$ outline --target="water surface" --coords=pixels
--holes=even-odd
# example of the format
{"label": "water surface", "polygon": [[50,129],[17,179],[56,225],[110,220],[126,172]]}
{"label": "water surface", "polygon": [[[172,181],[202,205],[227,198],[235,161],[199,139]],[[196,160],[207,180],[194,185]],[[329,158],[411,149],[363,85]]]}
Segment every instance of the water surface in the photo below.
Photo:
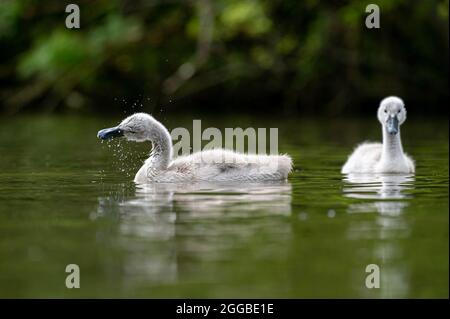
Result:
{"label": "water surface", "polygon": [[[119,141],[101,143],[96,137],[97,130],[115,124],[120,118],[38,117],[1,118],[0,143],[0,297],[268,297],[311,298],[315,297],[402,298],[448,297],[448,119],[409,119],[402,128],[403,147],[417,162],[417,175],[341,176],[340,168],[355,145],[365,139],[379,140],[380,129],[376,119],[352,119],[348,120],[306,119],[278,120],[243,117],[202,119],[202,127],[279,127],[279,150],[294,157],[295,171],[287,182],[254,184],[167,184],[136,186],[132,181],[134,174],[147,154],[150,145]],[[65,288],[66,264],[78,264],[81,270],[81,289]],[[365,267],[370,264],[378,264],[381,271],[381,289],[367,289]],[[170,129],[180,126],[192,129],[192,118],[172,118],[165,116],[161,119]]]}

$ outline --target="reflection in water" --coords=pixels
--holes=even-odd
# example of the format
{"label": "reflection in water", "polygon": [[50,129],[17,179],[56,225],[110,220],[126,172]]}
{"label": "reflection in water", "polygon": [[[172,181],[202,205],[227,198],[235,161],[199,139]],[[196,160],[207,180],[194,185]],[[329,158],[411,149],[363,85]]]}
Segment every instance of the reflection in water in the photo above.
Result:
{"label": "reflection in water", "polygon": [[159,184],[138,185],[134,196],[119,200],[109,197],[100,197],[97,211],[91,215],[92,219],[114,217],[119,219],[119,236],[123,246],[128,253],[124,262],[124,286],[133,287],[139,282],[173,282],[179,280],[183,260],[203,256],[220,259],[223,250],[236,245],[236,241],[258,233],[258,227],[263,227],[266,232],[269,227],[284,235],[289,234],[290,229],[285,222],[278,225],[268,225],[260,221],[251,227],[241,222],[233,223],[233,220],[242,219],[259,218],[267,216],[288,216],[291,212],[291,184],[284,182],[254,184],[246,183],[213,184],[205,183],[183,184]]}
{"label": "reflection in water", "polygon": [[348,174],[344,180],[346,182],[351,183],[344,190],[345,196],[351,198],[374,199],[401,199],[408,198],[408,194],[403,191],[413,189],[414,175],[406,175],[370,174]]}
{"label": "reflection in water", "polygon": [[[351,174],[344,177],[345,186],[343,191],[345,197],[364,200],[365,201],[349,205],[347,210],[349,214],[372,213],[378,213],[374,220],[355,220],[349,224],[348,237],[352,240],[376,240],[369,254],[363,252],[362,260],[371,259],[380,266],[381,278],[379,291],[375,292],[361,287],[361,276],[355,276],[355,287],[368,296],[374,296],[370,293],[379,293],[381,298],[396,298],[407,297],[410,289],[408,275],[409,270],[402,257],[403,252],[399,243],[400,239],[407,238],[410,234],[410,226],[404,218],[403,211],[409,204],[407,201],[411,196],[407,193],[414,188],[414,175],[395,175],[377,174],[371,175]],[[354,272],[360,275],[362,267],[358,267]]]}

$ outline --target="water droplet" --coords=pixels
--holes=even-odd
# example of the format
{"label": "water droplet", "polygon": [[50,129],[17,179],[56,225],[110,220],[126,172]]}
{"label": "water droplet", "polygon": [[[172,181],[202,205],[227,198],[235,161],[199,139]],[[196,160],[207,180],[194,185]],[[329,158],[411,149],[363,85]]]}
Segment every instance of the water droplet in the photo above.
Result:
{"label": "water droplet", "polygon": [[330,218],[334,218],[336,215],[336,213],[334,209],[330,209],[329,211],[328,209],[327,216]]}

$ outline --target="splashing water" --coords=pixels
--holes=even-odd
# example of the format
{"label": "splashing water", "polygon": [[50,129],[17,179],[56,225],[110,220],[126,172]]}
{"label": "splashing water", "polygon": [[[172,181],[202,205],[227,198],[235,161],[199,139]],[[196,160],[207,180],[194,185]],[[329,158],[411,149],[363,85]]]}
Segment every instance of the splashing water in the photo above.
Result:
{"label": "splashing water", "polygon": [[[128,141],[121,139],[114,139],[105,141],[107,143],[101,143],[107,145],[108,148],[112,150],[111,170],[118,172],[124,173],[127,179],[132,179],[142,164],[144,159],[148,156],[148,152],[141,149],[136,149],[136,143],[129,143]],[[102,170],[103,174],[106,171]],[[149,147],[148,144],[145,146]]]}

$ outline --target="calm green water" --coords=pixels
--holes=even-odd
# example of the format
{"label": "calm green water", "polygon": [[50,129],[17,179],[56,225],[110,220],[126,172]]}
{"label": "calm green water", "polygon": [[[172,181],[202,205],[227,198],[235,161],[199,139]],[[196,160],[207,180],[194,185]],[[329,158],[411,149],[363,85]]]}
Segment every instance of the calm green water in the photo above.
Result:
{"label": "calm green water", "polygon": [[[108,144],[97,141],[96,130],[118,122],[119,118],[31,117],[0,119],[0,297],[294,297],[348,297],[369,298],[448,297],[449,226],[448,175],[448,119],[415,119],[412,115],[401,129],[405,149],[417,162],[417,176],[378,176],[346,177],[339,173],[340,167],[355,144],[365,139],[378,140],[381,133],[376,119],[326,120],[293,119],[280,121],[241,117],[237,120],[218,118],[203,119],[202,127],[279,127],[279,151],[293,156],[297,168],[287,183],[218,185],[151,185],[137,188],[131,181],[150,145],[119,141]],[[81,271],[81,288],[68,290],[65,286],[67,264],[79,264]],[[378,264],[381,271],[381,288],[369,290],[365,286],[367,264]],[[192,129],[192,118],[174,119],[162,115],[161,120],[171,129],[179,125]]]}

